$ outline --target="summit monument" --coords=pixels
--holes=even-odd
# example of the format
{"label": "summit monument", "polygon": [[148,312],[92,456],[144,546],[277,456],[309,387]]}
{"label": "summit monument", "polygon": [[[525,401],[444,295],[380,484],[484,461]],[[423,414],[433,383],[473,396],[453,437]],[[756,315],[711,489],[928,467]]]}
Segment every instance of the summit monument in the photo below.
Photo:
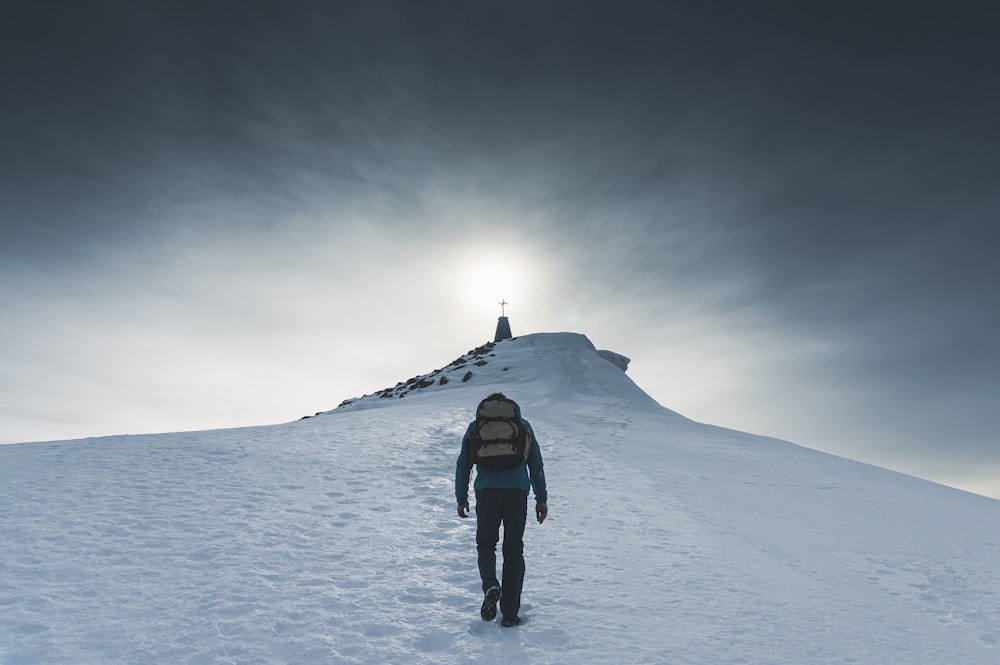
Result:
{"label": "summit monument", "polygon": [[505,306],[510,303],[503,299],[497,304],[500,304],[502,309],[500,318],[499,316],[495,334],[494,343],[507,339],[511,339],[512,335],[508,318],[505,314]]}

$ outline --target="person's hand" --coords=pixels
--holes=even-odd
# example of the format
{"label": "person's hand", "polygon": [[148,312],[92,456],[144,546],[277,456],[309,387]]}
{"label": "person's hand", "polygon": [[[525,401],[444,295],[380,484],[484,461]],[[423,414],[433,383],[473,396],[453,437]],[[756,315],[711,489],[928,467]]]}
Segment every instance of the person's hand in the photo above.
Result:
{"label": "person's hand", "polygon": [[536,503],[536,517],[539,524],[543,523],[547,516],[548,511],[546,503]]}
{"label": "person's hand", "polygon": [[468,513],[470,506],[468,502],[464,502],[466,503],[459,504],[457,508],[457,513],[460,518],[466,518],[469,516]]}

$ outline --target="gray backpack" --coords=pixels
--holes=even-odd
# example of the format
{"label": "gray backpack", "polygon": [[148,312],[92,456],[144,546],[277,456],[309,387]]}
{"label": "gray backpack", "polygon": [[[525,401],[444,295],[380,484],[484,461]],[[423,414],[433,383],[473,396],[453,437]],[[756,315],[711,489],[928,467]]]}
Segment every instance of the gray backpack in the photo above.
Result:
{"label": "gray backpack", "polygon": [[481,402],[477,408],[475,428],[468,438],[469,457],[479,468],[492,470],[513,469],[526,462],[530,452],[531,438],[521,421],[518,404],[509,399],[488,397]]}

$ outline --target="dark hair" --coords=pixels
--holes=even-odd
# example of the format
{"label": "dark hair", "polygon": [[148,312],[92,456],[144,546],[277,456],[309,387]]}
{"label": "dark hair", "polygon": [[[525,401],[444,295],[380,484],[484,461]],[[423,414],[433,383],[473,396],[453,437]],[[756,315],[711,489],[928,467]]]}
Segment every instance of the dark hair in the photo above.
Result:
{"label": "dark hair", "polygon": [[496,392],[488,396],[486,399],[492,400],[497,399],[508,399],[504,394],[500,392]]}

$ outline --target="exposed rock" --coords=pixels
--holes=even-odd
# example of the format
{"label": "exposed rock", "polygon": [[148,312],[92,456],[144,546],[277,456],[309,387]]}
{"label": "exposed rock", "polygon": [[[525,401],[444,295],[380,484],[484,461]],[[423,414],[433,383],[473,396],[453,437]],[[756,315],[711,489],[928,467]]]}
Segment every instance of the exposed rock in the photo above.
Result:
{"label": "exposed rock", "polygon": [[[470,350],[462,356],[454,360],[443,368],[437,369],[424,375],[413,377],[405,381],[398,382],[395,386],[377,391],[372,395],[382,399],[395,397],[400,399],[413,390],[426,388],[436,384],[442,386],[446,385],[451,380],[446,376],[464,368],[469,364],[477,366],[484,366],[489,363],[485,358],[495,356],[494,349],[497,342],[486,342],[485,344]],[[354,398],[343,401],[338,408],[350,406],[360,398]],[[462,382],[468,382],[473,376],[472,371],[466,371],[462,378]],[[508,371],[505,367],[503,371]]]}

